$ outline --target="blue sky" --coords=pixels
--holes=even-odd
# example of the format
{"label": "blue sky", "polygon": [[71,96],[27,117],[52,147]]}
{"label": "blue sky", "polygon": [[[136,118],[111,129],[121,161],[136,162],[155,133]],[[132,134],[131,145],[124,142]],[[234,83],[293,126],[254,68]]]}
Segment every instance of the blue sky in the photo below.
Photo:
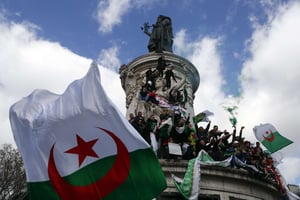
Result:
{"label": "blue sky", "polygon": [[[188,39],[192,41],[200,37],[210,36],[221,39],[219,50],[222,57],[222,71],[225,75],[227,80],[229,80],[224,88],[227,94],[238,94],[237,77],[240,72],[244,58],[247,54],[245,47],[245,42],[251,35],[253,29],[251,20],[249,18],[254,15],[260,23],[266,22],[267,18],[263,5],[260,3],[254,3],[250,1],[183,1],[179,3],[175,1],[131,1],[128,11],[124,10],[118,22],[107,25],[100,20],[107,20],[105,16],[99,17],[97,12],[101,12],[108,7],[106,1],[101,1],[102,7],[98,6],[98,1],[91,1],[87,2],[77,1],[45,1],[47,2],[33,0],[27,1],[13,1],[3,1],[2,8],[8,11],[7,18],[17,22],[21,22],[25,20],[38,26],[38,36],[54,42],[58,42],[63,46],[84,57],[95,59],[98,57],[101,50],[110,48],[113,45],[118,46],[118,58],[121,63],[127,63],[134,58],[147,52],[147,36],[143,34],[140,28],[144,22],[155,23],[157,16],[161,14],[166,15],[171,17],[173,21],[173,28],[175,33],[182,29],[186,29],[188,35]],[[118,68],[118,65],[108,67]]]}
{"label": "blue sky", "polygon": [[157,16],[161,14],[172,18],[174,37],[173,53],[187,58],[196,66],[200,74],[201,82],[194,101],[195,114],[207,109],[215,113],[212,122],[224,129],[231,130],[228,115],[223,109],[224,105],[238,105],[238,126],[245,126],[245,136],[254,142],[253,127],[261,123],[271,123],[284,135],[294,141],[293,144],[279,152],[277,156],[283,158],[279,167],[289,183],[300,184],[300,173],[297,168],[300,164],[300,152],[298,139],[300,112],[300,94],[297,89],[300,84],[299,64],[300,60],[300,0],[294,0],[184,0],[180,1],[168,0],[144,0],[60,1],[56,0],[46,1],[29,0],[25,1],[11,0],[1,0],[0,5],[0,95],[1,100],[0,113],[0,124],[1,128],[0,143],[14,143],[9,123],[8,112],[10,106],[23,97],[29,95],[35,88],[46,89],[61,94],[72,81],[84,76],[93,59],[99,63],[103,85],[111,99],[121,111],[125,114],[125,96],[120,84],[118,69],[121,64],[127,64],[133,59],[148,52],[147,48],[148,38],[140,29],[144,22],[155,23]]}

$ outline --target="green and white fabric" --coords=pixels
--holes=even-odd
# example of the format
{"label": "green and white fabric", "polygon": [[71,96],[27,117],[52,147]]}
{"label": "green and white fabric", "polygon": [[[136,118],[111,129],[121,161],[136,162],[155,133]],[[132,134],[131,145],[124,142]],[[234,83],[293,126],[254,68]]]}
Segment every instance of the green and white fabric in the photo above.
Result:
{"label": "green and white fabric", "polygon": [[160,165],[156,156],[151,148],[140,135],[118,111],[105,93],[101,85],[99,70],[96,62],[92,64],[86,76],[71,83],[62,95],[58,95],[45,90],[36,90],[28,96],[15,103],[10,109],[10,120],[16,144],[21,153],[25,167],[28,189],[30,199],[68,199],[77,200],[88,199],[152,199],[159,195],[166,187],[166,181]]}
{"label": "green and white fabric", "polygon": [[293,143],[292,141],[283,136],[276,130],[274,126],[268,123],[264,124],[262,124],[253,128],[254,133],[257,139],[272,153],[273,153]]}
{"label": "green and white fabric", "polygon": [[208,154],[208,153],[203,150],[201,150],[196,158],[189,160],[187,170],[183,179],[180,178],[172,174],[173,181],[175,185],[178,190],[185,198],[190,200],[194,200],[198,199],[199,192],[200,176],[200,166],[202,165],[219,166],[225,167],[230,166],[230,162],[232,158],[232,156],[227,159],[223,161],[214,161]]}

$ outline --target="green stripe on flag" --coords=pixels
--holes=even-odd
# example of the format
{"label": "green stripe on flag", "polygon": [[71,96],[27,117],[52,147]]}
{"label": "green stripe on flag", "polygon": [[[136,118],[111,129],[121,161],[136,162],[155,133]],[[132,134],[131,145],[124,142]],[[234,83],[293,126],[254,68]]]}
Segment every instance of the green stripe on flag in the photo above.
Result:
{"label": "green stripe on flag", "polygon": [[200,113],[193,117],[193,121],[195,124],[201,121],[205,118],[206,114],[203,112]]}
{"label": "green stripe on flag", "polygon": [[271,153],[273,153],[287,146],[293,142],[280,134],[277,131],[273,132],[274,136],[273,137],[275,138],[271,141],[266,140],[268,139],[263,140],[262,143]]}
{"label": "green stripe on flag", "polygon": [[[157,197],[166,186],[165,178],[158,160],[154,154],[153,150],[150,148],[135,151],[130,153],[130,172],[127,180],[110,194],[104,198],[105,200],[126,199],[136,200],[141,199],[151,199]],[[91,180],[97,180],[104,176],[112,166],[115,159],[115,156],[105,158],[101,159],[91,164],[68,176],[64,177],[65,180],[73,185],[84,185],[91,184]],[[29,195],[29,199],[57,200],[60,199],[49,181],[37,182],[27,183]],[[91,175],[89,177],[85,174]]]}
{"label": "green stripe on flag", "polygon": [[179,183],[173,178],[174,183],[179,192],[187,199],[191,196],[193,180],[193,176],[194,166],[197,158],[194,158],[188,162],[188,167],[186,172],[182,183]]}

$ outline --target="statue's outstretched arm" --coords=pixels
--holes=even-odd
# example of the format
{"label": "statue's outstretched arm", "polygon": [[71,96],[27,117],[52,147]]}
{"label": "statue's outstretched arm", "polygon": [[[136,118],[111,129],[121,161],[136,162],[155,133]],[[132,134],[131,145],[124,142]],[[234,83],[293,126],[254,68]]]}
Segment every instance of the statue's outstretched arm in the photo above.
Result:
{"label": "statue's outstretched arm", "polygon": [[147,22],[143,24],[143,28],[142,26],[141,28],[145,34],[149,36],[150,38],[151,34],[149,31],[150,26],[151,27],[148,22]]}

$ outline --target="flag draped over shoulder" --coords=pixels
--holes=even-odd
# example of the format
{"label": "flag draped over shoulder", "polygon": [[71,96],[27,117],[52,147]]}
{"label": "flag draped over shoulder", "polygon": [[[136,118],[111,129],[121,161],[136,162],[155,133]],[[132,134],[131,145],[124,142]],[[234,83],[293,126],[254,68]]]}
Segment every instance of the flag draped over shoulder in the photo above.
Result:
{"label": "flag draped over shoulder", "polygon": [[61,96],[44,90],[36,90],[27,97],[14,104],[10,109],[10,121],[15,140],[24,162],[30,199],[90,199],[151,199],[159,195],[166,187],[166,181],[157,158],[151,148],[120,113],[106,95],[101,85],[99,70],[96,63],[92,63],[87,75],[81,79],[73,82]]}
{"label": "flag draped over shoulder", "polygon": [[292,141],[288,139],[283,136],[276,130],[274,126],[268,123],[264,124],[262,124],[253,128],[254,133],[257,139],[272,153],[273,153],[287,146],[292,143],[294,143]]}

